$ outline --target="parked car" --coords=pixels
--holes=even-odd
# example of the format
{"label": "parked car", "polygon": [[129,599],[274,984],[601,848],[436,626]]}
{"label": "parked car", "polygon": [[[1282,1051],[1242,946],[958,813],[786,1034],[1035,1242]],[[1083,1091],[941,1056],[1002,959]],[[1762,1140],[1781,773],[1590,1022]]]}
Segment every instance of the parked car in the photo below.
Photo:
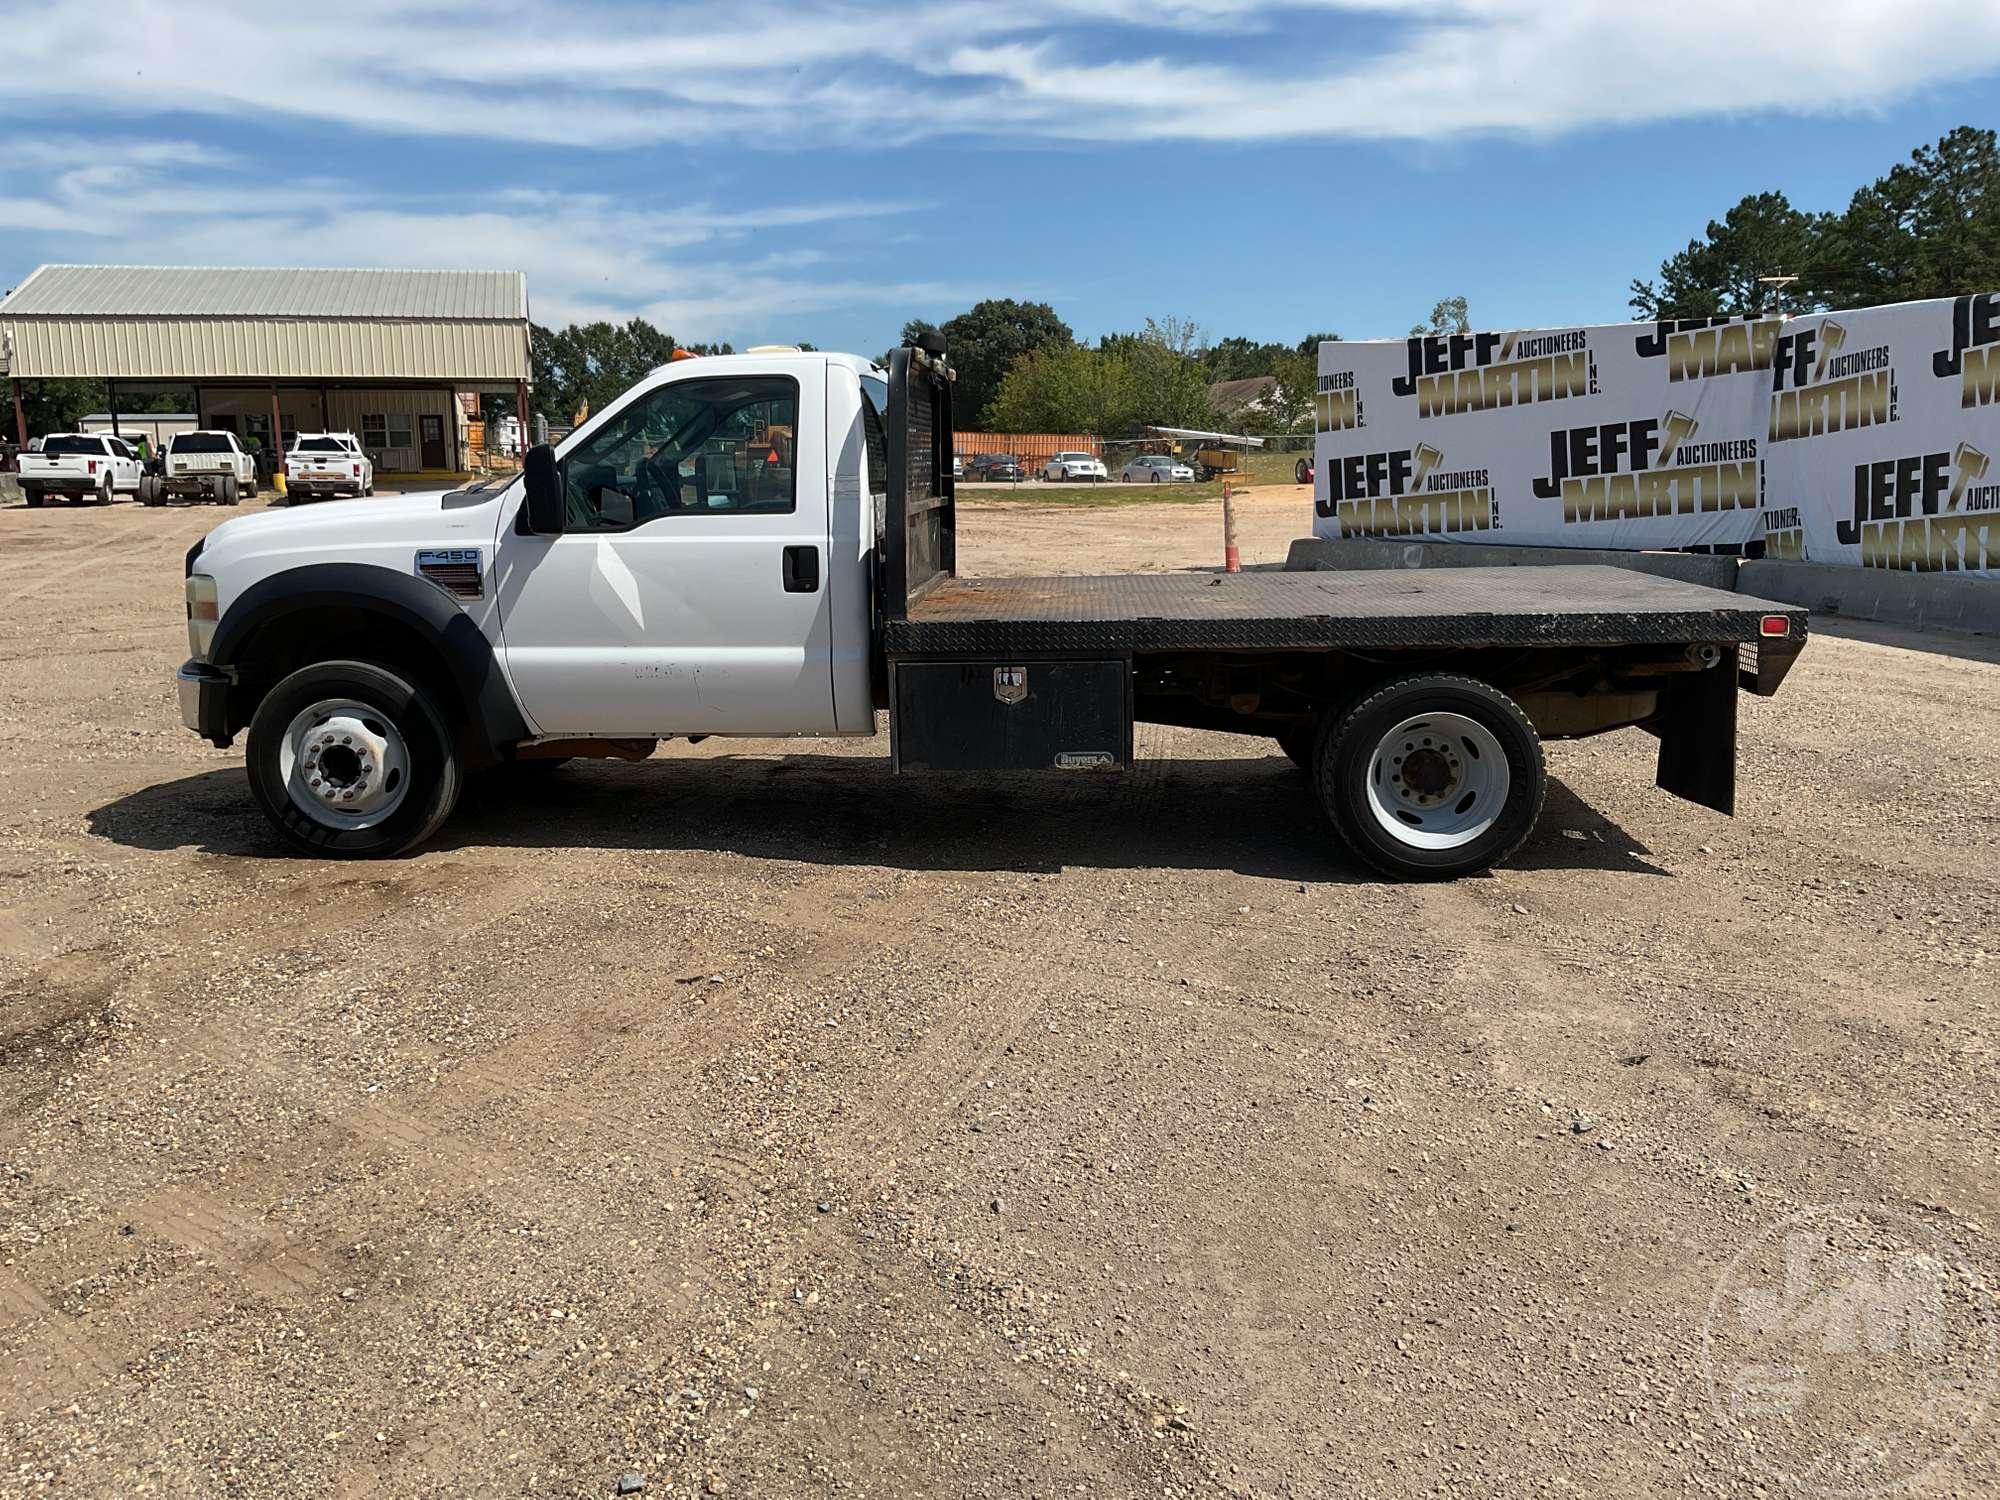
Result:
{"label": "parked car", "polygon": [[1109,477],[1103,463],[1090,454],[1082,452],[1058,452],[1051,456],[1042,471],[1043,480],[1050,482],[1101,482]]}
{"label": "parked car", "polygon": [[1026,477],[1026,473],[1016,457],[1010,454],[978,454],[967,464],[965,477],[975,481],[1018,480]]}
{"label": "parked car", "polygon": [[1314,482],[1314,461],[1312,457],[1300,457],[1295,464],[1295,479],[1298,484],[1309,485]]}
{"label": "parked car", "polygon": [[140,489],[142,502],[158,506],[171,497],[233,505],[246,496],[253,498],[259,493],[255,458],[242,447],[235,434],[225,430],[197,430],[174,435],[166,451],[164,476],[149,476]]}
{"label": "parked car", "polygon": [[61,495],[73,502],[88,498],[101,505],[110,505],[116,492],[138,493],[144,469],[135,452],[121,438],[99,433],[62,433],[47,435],[18,458],[19,481],[26,504],[31,508],[40,507],[49,495]]}
{"label": "parked car", "polygon": [[1143,454],[1132,459],[1120,470],[1120,482],[1192,482],[1196,477],[1193,469],[1188,465],[1167,455]]}
{"label": "parked car", "polygon": [[326,495],[350,494],[357,497],[373,495],[373,466],[356,437],[350,432],[299,433],[284,461],[287,492],[299,498]]}

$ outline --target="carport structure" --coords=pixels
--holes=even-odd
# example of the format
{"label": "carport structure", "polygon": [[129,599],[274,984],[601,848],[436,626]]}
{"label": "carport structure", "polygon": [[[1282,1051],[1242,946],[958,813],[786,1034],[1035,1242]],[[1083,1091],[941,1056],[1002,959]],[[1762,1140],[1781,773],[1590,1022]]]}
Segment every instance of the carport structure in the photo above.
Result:
{"label": "carport structure", "polygon": [[235,430],[240,437],[281,447],[299,430],[352,430],[382,472],[464,468],[468,421],[477,416],[479,394],[506,393],[528,412],[529,322],[525,274],[518,272],[375,269],[234,268],[43,265],[0,301],[0,372],[10,379],[17,437],[28,442],[21,383],[38,379],[87,378],[105,382],[107,408],[116,421],[120,394],[193,387],[201,427]]}

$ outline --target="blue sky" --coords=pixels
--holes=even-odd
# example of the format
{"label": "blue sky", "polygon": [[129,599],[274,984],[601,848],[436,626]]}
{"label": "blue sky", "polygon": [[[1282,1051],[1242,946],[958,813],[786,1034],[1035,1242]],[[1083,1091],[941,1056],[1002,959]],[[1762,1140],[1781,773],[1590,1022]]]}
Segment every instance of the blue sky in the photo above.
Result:
{"label": "blue sky", "polygon": [[1442,295],[1465,293],[1480,325],[1522,327],[1626,318],[1627,286],[1746,192],[1779,187],[1803,207],[1840,207],[1853,188],[1957,124],[2000,121],[2000,3],[1990,0],[1381,0],[1272,5],[1256,0],[1069,0],[676,4],[344,0],[317,8],[130,0],[0,0],[0,288],[44,261],[482,267],[526,270],[537,320],[644,314],[684,340],[793,341],[879,352],[909,315],[943,318],[985,295],[1048,300],[1085,337],[1176,314],[1220,335],[1289,340],[1325,328],[1353,337],[1398,337]]}

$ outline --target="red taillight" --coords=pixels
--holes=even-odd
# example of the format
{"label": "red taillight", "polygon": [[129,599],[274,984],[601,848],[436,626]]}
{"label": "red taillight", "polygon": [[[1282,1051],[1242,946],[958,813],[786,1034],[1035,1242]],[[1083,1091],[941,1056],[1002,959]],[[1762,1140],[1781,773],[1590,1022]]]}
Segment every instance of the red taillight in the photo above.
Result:
{"label": "red taillight", "polygon": [[90,475],[95,475],[99,463],[95,460],[87,460],[87,470]]}
{"label": "red taillight", "polygon": [[351,465],[351,472],[353,477],[359,477],[361,473],[360,465],[357,463]]}
{"label": "red taillight", "polygon": [[1790,623],[1788,616],[1778,615],[1765,615],[1760,620],[1760,635],[1766,637],[1783,637],[1789,635]]}

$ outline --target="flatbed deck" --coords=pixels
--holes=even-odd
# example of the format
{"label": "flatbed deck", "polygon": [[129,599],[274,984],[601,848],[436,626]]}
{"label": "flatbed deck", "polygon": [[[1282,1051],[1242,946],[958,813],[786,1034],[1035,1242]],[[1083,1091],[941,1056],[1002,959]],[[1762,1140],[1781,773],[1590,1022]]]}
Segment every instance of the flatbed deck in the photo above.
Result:
{"label": "flatbed deck", "polygon": [[1661,645],[1758,642],[1765,618],[1782,614],[1789,622],[1787,641],[1803,643],[1807,610],[1605,565],[1391,571],[1136,574],[1106,577],[939,578],[909,603],[906,618],[885,621],[885,645],[891,657],[914,658],[999,653],[1138,653],[1159,651]]}

